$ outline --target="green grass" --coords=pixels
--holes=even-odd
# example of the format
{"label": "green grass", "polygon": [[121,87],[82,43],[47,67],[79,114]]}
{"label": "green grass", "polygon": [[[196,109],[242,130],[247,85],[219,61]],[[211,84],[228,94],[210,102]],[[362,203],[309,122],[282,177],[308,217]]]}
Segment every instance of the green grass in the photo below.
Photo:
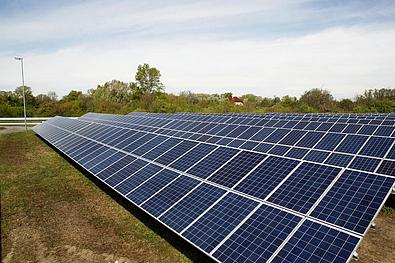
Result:
{"label": "green grass", "polygon": [[387,215],[395,215],[395,208],[393,207],[388,206],[384,206],[380,212],[381,213]]}
{"label": "green grass", "polygon": [[141,222],[132,214],[116,202],[62,157],[44,143],[30,131],[4,135],[0,135],[1,215],[2,255],[3,259],[11,252],[11,262],[40,261],[80,261],[79,253],[69,254],[65,252],[68,246],[75,246],[78,251],[91,251],[94,255],[104,259],[107,254],[117,257],[125,257],[137,262],[190,262],[187,257],[148,227]]}

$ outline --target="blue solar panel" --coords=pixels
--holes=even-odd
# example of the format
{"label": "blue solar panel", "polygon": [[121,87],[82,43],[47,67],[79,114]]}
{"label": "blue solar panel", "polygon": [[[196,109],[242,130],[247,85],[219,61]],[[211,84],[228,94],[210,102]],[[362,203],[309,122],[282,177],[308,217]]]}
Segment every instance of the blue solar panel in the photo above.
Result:
{"label": "blue solar panel", "polygon": [[314,222],[306,220],[280,251],[274,259],[273,262],[285,262],[289,263],[298,262],[318,262],[329,263],[333,262],[340,263],[347,262],[358,243],[360,239],[353,236]]}
{"label": "blue solar panel", "polygon": [[376,168],[380,162],[380,159],[376,159],[365,157],[363,157],[357,156],[352,162],[349,167],[350,168],[351,168],[364,171],[373,172],[374,172]]}
{"label": "blue solar panel", "polygon": [[267,153],[271,154],[283,156],[290,148],[291,147],[281,145],[277,145],[275,146]]}
{"label": "blue solar panel", "polygon": [[383,136],[390,136],[393,132],[395,129],[395,127],[385,126],[379,126],[374,134],[374,135]]}
{"label": "blue solar panel", "polygon": [[131,143],[130,143],[124,147],[123,146],[123,150],[128,152],[132,152],[137,148],[146,143],[155,137],[155,135],[153,134],[146,134],[136,140],[131,141]]}
{"label": "blue solar panel", "polygon": [[280,187],[272,194],[268,200],[269,201],[296,211],[306,214],[313,205],[341,170],[338,168],[332,167],[309,163],[302,163]]}
{"label": "blue solar panel", "polygon": [[264,140],[266,142],[277,143],[285,136],[289,133],[289,130],[285,129],[277,129]]}
{"label": "blue solar panel", "polygon": [[352,153],[354,154],[358,152],[367,139],[368,138],[367,136],[357,135],[347,135],[347,136],[340,144],[335,150],[336,151],[348,153]]}
{"label": "blue solar panel", "polygon": [[93,167],[97,165],[101,162],[105,160],[116,153],[117,153],[117,151],[112,149],[107,148],[106,147],[104,151],[96,150],[94,154],[87,159],[86,159],[82,162],[85,168],[85,169],[89,170]]}
{"label": "blue solar panel", "polygon": [[132,150],[132,153],[136,155],[142,156],[143,155],[157,146],[168,139],[170,138],[168,137],[159,135],[150,140],[136,148],[137,149]]}
{"label": "blue solar panel", "polygon": [[[137,187],[152,176],[159,172],[162,168],[156,165],[152,164],[149,164],[143,168],[135,173],[130,174],[130,175],[127,179],[120,183],[114,188],[125,195]],[[129,169],[127,166],[125,169]],[[132,166],[131,168],[134,170]]]}
{"label": "blue solar panel", "polygon": [[386,175],[395,176],[395,161],[384,160],[380,166],[377,171],[377,173],[385,174]]}
{"label": "blue solar panel", "polygon": [[[145,210],[156,219],[179,233],[186,239],[215,259],[226,262],[258,262],[270,259],[290,261],[347,261],[356,244],[350,241],[349,233],[358,237],[362,236],[394,184],[395,160],[394,134],[395,126],[381,126],[389,115],[283,114],[253,115],[249,114],[158,114],[146,113],[128,116],[101,114],[87,114],[84,121],[66,119],[58,117],[34,128],[41,136],[121,194]],[[359,172],[355,170],[366,171],[389,175],[388,177]],[[133,151],[133,155],[126,155],[117,149]],[[304,218],[294,215],[290,210],[305,214]],[[170,170],[157,166],[156,163],[173,168]],[[97,142],[80,137],[78,134],[92,138]],[[272,155],[285,155],[294,159],[277,157]],[[350,167],[350,171],[333,166]],[[334,166],[315,164],[324,162]],[[153,163],[146,162],[144,157],[149,158]],[[261,204],[254,199],[264,199]],[[52,126],[61,125],[65,130]],[[212,136],[213,133],[228,137]],[[274,154],[269,156],[255,152]],[[72,134],[66,130],[78,132]]]}
{"label": "blue solar panel", "polygon": [[332,150],[336,148],[336,147],[339,143],[345,136],[344,134],[327,133],[314,148],[318,149],[331,151]]}
{"label": "blue solar panel", "polygon": [[233,159],[209,178],[210,181],[223,185],[230,188],[238,182],[242,178],[253,168],[259,164],[266,156],[266,155],[256,153],[248,152],[242,152]]}
{"label": "blue solar panel", "polygon": [[273,128],[263,128],[255,134],[251,139],[252,140],[258,141],[262,141],[267,137],[274,131],[276,130]]}
{"label": "blue solar panel", "polygon": [[143,157],[148,159],[153,160],[155,159],[176,145],[181,142],[181,140],[173,138],[170,138],[151,150],[152,151],[150,151],[143,155]]}
{"label": "blue solar panel", "polygon": [[252,150],[257,151],[263,153],[265,153],[269,151],[274,145],[273,144],[265,143],[260,143]]}
{"label": "blue solar panel", "polygon": [[394,138],[376,137],[371,137],[364,147],[362,149],[360,153],[362,155],[372,156],[379,157],[384,157],[388,150],[391,146],[395,139]]}
{"label": "blue solar panel", "polygon": [[238,127],[228,134],[227,137],[237,138],[235,137],[237,137],[246,131],[249,127],[250,126],[240,126]]}
{"label": "blue solar panel", "polygon": [[257,206],[258,202],[246,198],[232,193],[229,193],[216,204],[200,218],[184,231],[182,235],[206,252],[210,252]]}
{"label": "blue solar panel", "polygon": [[124,157],[110,164],[104,169],[99,173],[96,176],[103,180],[104,180],[111,176],[128,165],[136,160],[136,158],[129,155],[124,155]]}
{"label": "blue solar panel", "polygon": [[304,160],[316,162],[322,163],[327,158],[330,153],[330,152],[319,151],[315,150],[311,150],[304,158]]}
{"label": "blue solar panel", "polygon": [[228,144],[227,145],[231,147],[235,147],[236,148],[242,145],[242,144],[246,141],[242,140],[235,139]]}
{"label": "blue solar panel", "polygon": [[221,136],[225,136],[238,127],[237,125],[227,125],[227,127],[226,127],[216,134],[216,135]]}
{"label": "blue solar panel", "polygon": [[357,132],[362,126],[362,125],[353,124],[349,124],[343,131],[344,133],[348,133],[353,134]]}
{"label": "blue solar panel", "polygon": [[140,159],[138,159],[124,167],[123,169],[119,170],[119,172],[115,173],[111,176],[106,179],[106,182],[112,186],[114,186],[116,185],[128,177],[136,172],[142,168],[146,165],[147,165],[147,162]]}
{"label": "blue solar panel", "polygon": [[142,204],[143,208],[150,213],[155,216],[159,216],[186,194],[196,186],[199,184],[199,181],[185,176],[181,176],[172,183],[163,189],[158,193],[148,200]]}
{"label": "blue solar panel", "polygon": [[181,171],[185,171],[186,170],[196,163],[196,162],[204,157],[216,148],[215,146],[207,144],[200,144],[193,149],[189,152],[170,165],[170,167],[177,169]]}
{"label": "blue solar panel", "polygon": [[240,151],[238,151],[234,149],[220,147],[202,160],[190,169],[186,171],[188,172],[188,173],[199,177],[202,178],[206,178],[219,168],[228,160],[239,152]]}
{"label": "blue solar panel", "polygon": [[151,178],[149,179],[136,189],[127,195],[127,198],[136,203],[136,204],[140,204],[154,194],[159,190],[169,183],[179,175],[175,172],[165,169],[164,169],[157,174]]}
{"label": "blue solar panel", "polygon": [[395,178],[392,178],[354,171],[346,170],[314,210],[311,215],[315,217],[323,220],[346,228],[357,232],[361,234],[366,230],[378,209],[379,209],[384,198],[395,182]]}
{"label": "blue solar panel", "polygon": [[353,158],[353,156],[351,155],[336,153],[332,153],[327,159],[324,163],[329,164],[343,167],[347,167]]}
{"label": "blue solar panel", "polygon": [[257,133],[261,128],[259,127],[251,127],[248,129],[243,133],[239,136],[238,137],[238,138],[243,139],[249,139]]}
{"label": "blue solar panel", "polygon": [[292,160],[279,157],[270,156],[258,167],[242,181],[237,185],[235,189],[239,191],[253,196],[259,198],[265,198],[286,176],[297,166],[299,162],[295,160]]}
{"label": "blue solar panel", "polygon": [[241,145],[240,148],[242,149],[251,150],[255,148],[259,143],[250,141],[247,141]]}
{"label": "blue solar panel", "polygon": [[197,145],[197,143],[189,141],[184,141],[182,142],[165,153],[155,160],[155,161],[164,165],[167,165],[174,161],[179,157],[184,154],[189,150],[195,146]]}
{"label": "blue solar panel", "polygon": [[325,133],[319,132],[308,132],[296,145],[296,146],[303,147],[311,148],[312,147],[322,138]]}
{"label": "blue solar panel", "polygon": [[358,132],[358,134],[372,135],[375,131],[377,128],[377,126],[369,125],[363,125],[361,129]]}
{"label": "blue solar panel", "polygon": [[301,218],[289,213],[264,205],[263,205],[255,211],[250,218],[237,229],[235,233],[230,236],[212,255],[221,262],[246,262],[250,263],[261,262],[266,262],[296,226],[301,219]]}
{"label": "blue solar panel", "polygon": [[169,226],[176,231],[180,232],[186,227],[202,213],[206,210],[223,195],[225,194],[225,190],[221,189],[205,183],[203,183],[185,197],[178,203],[166,212],[160,219]]}
{"label": "blue solar panel", "polygon": [[301,159],[306,155],[309,150],[307,149],[302,148],[298,148],[294,147],[296,148],[292,148],[287,152],[288,153],[284,156],[298,159]]}
{"label": "blue solar panel", "polygon": [[303,137],[303,135],[307,133],[306,131],[298,130],[293,130],[287,134],[280,142],[280,144],[291,145],[295,145],[298,141],[299,139]]}

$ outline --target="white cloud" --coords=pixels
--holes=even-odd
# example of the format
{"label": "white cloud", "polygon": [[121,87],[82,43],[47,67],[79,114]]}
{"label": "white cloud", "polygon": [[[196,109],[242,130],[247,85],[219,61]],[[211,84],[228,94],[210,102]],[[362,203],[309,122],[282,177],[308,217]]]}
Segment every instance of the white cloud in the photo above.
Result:
{"label": "white cloud", "polygon": [[[291,7],[284,1],[268,2],[264,5],[260,4],[243,5],[236,1],[225,8],[208,2],[182,5],[176,7],[154,6],[148,12],[146,2],[132,7],[125,2],[112,5],[103,5],[88,3],[59,10],[42,17],[17,23],[15,18],[4,19],[5,24],[0,25],[0,32],[5,32],[4,42],[8,45],[14,41],[18,44],[17,35],[26,34],[35,41],[41,42],[51,47],[36,51],[22,52],[25,59],[27,85],[31,86],[36,94],[55,90],[59,95],[65,95],[72,89],[86,90],[113,79],[132,81],[137,65],[146,62],[160,69],[168,92],[176,92],[189,89],[195,92],[219,93],[230,91],[238,95],[249,93],[265,96],[301,95],[304,90],[322,86],[328,89],[337,97],[353,97],[367,88],[386,87],[394,86],[395,78],[393,71],[395,67],[395,31],[392,24],[349,26],[341,26],[286,38],[264,37],[258,33],[257,37],[247,38],[236,38],[218,37],[204,32],[196,36],[190,34],[174,33],[191,25],[190,21],[194,19],[193,26],[211,19],[224,24],[223,17],[231,18],[248,13],[261,12],[257,19],[263,14],[274,17],[279,11]],[[20,67],[13,59],[12,50],[5,50],[0,55],[0,89],[13,89],[20,84]],[[86,39],[58,48],[53,48],[48,42],[76,37],[87,36]],[[146,34],[157,35],[153,38],[145,36]],[[101,39],[100,34],[109,36]],[[135,33],[124,33],[129,30]],[[101,17],[95,21],[94,17]]]}

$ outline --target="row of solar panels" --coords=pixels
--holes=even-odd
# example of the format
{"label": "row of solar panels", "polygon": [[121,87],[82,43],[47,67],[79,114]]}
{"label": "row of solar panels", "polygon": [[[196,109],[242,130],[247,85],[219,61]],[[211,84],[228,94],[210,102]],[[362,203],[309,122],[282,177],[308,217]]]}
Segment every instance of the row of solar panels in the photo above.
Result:
{"label": "row of solar panels", "polygon": [[262,119],[269,120],[307,121],[309,122],[313,121],[335,123],[367,124],[378,125],[384,125],[395,126],[395,114],[389,114],[385,116],[367,116],[363,115],[344,117],[340,117],[336,115],[281,115],[259,114],[224,114],[180,113],[171,114],[165,113],[149,113],[133,112],[128,115],[141,116],[157,116],[166,118],[189,119],[203,120],[207,118],[212,118],[221,119],[228,122],[239,121],[247,119],[257,121]]}
{"label": "row of solar panels", "polygon": [[[291,262],[302,260],[329,262],[344,262],[348,260],[394,184],[394,178],[312,163],[227,147],[214,143],[208,143],[193,139],[177,138],[166,133],[164,129],[133,124],[142,118],[129,119],[125,122],[105,121],[110,115],[95,115],[96,121],[89,115],[80,120],[56,118],[35,128],[36,132],[53,145],[125,197],[209,255],[220,261],[255,262],[259,260],[269,260]],[[157,118],[157,127],[162,125],[164,120]]]}
{"label": "row of solar panels", "polygon": [[140,129],[148,128],[148,130],[161,128],[162,133],[183,139],[190,139],[208,143],[212,143],[239,149],[250,150],[256,152],[265,153],[294,159],[303,160],[359,170],[394,176],[395,172],[395,138],[388,137],[370,136],[312,131],[306,131],[267,127],[257,127],[242,125],[228,125],[194,121],[190,122],[153,117],[149,118],[139,116],[101,115],[90,113],[80,119],[108,122],[113,121],[127,125],[144,125]]}

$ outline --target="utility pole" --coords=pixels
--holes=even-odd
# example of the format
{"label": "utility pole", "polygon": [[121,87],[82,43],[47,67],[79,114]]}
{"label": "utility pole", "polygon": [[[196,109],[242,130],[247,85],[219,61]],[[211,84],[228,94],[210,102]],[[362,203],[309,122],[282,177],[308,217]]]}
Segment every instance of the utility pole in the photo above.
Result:
{"label": "utility pole", "polygon": [[24,68],[23,61],[23,57],[13,57],[17,60],[21,61],[21,65],[22,79],[22,83],[23,99],[24,115],[25,129],[27,133],[27,127],[26,110],[26,106],[25,91],[24,74]]}

